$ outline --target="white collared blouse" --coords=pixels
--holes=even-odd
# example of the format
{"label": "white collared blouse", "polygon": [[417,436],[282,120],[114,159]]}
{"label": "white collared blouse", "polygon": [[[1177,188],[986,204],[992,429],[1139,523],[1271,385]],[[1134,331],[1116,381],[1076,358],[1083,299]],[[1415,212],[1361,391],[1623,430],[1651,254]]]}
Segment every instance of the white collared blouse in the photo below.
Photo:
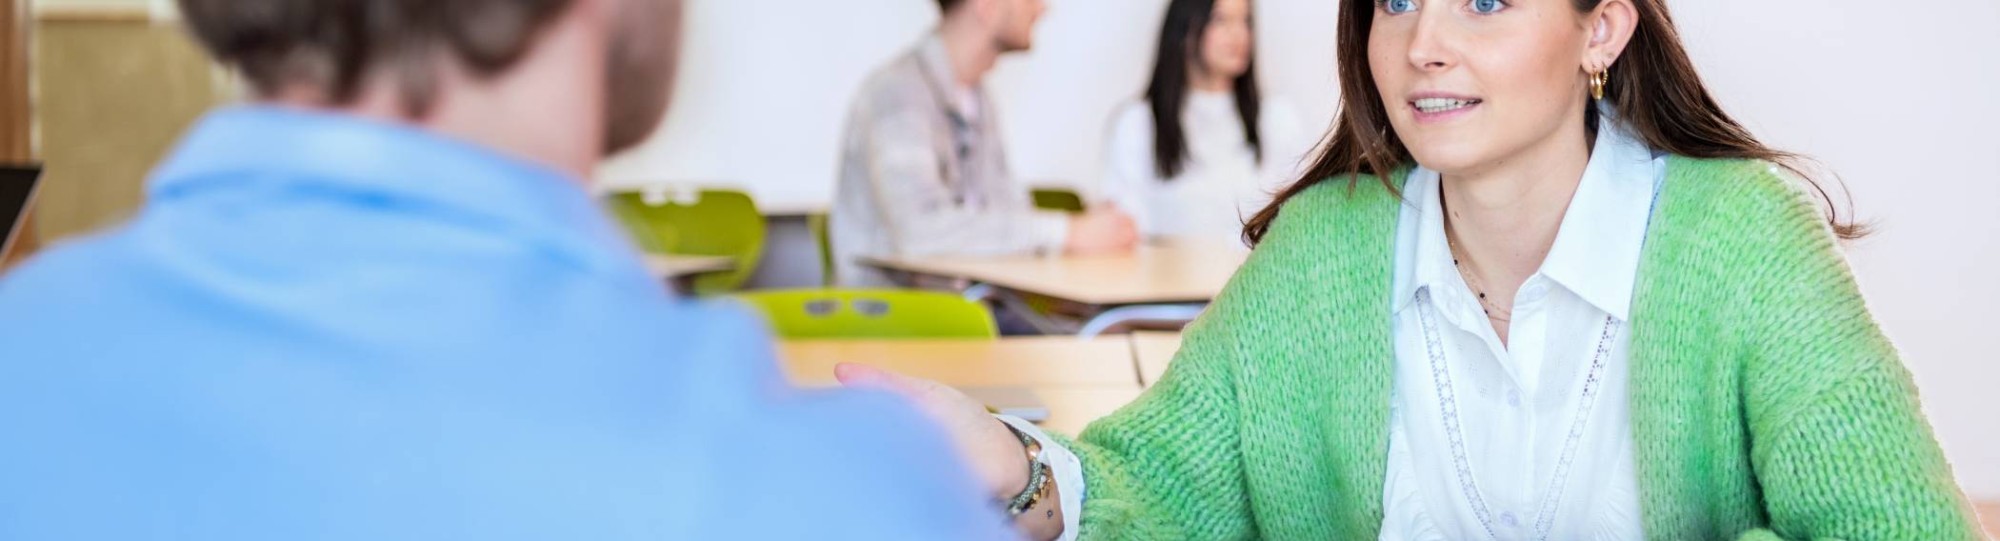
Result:
{"label": "white collared blouse", "polygon": [[[1627,332],[1637,268],[1655,194],[1666,173],[1666,155],[1652,150],[1605,114],[1588,164],[1546,259],[1516,294],[1507,346],[1502,345],[1473,293],[1456,269],[1444,234],[1439,174],[1419,166],[1407,178],[1395,245],[1392,314],[1396,361],[1389,459],[1384,489],[1381,540],[1644,539],[1627,394],[1629,367]],[[1075,539],[1087,490],[1077,457],[1027,422],[1002,418],[1041,439],[1061,494],[1066,521],[1063,539]]]}

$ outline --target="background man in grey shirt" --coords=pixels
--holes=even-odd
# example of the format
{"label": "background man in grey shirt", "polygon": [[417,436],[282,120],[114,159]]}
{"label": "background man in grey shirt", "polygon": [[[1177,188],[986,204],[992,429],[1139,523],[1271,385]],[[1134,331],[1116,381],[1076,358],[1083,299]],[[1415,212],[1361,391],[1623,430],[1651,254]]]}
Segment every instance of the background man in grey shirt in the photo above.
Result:
{"label": "background man in grey shirt", "polygon": [[849,286],[889,285],[889,279],[879,271],[860,264],[860,256],[991,255],[1045,252],[1097,253],[1130,250],[1138,238],[1130,216],[1106,204],[1077,215],[1035,210],[1028,189],[1018,184],[1008,170],[992,106],[979,84],[1001,54],[1030,47],[1034,23],[1044,9],[1043,0],[939,0],[943,13],[939,28],[906,54],[869,77],[851,109],[844,147],[841,176],[829,224],[837,280]]}

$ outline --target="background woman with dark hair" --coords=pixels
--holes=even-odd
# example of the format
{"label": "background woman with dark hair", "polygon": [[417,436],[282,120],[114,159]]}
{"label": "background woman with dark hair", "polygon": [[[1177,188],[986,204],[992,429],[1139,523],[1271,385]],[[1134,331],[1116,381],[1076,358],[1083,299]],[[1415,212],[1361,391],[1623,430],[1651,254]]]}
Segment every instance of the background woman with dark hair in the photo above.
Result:
{"label": "background woman with dark hair", "polygon": [[1170,4],[1160,36],[1155,69],[1143,100],[1128,104],[1114,116],[1107,143],[1104,196],[1132,215],[1146,236],[1200,236],[1237,239],[1245,218],[1270,200],[1270,194],[1291,178],[1302,151],[1298,114],[1282,100],[1261,97],[1257,82],[1251,0],[1175,0]]}

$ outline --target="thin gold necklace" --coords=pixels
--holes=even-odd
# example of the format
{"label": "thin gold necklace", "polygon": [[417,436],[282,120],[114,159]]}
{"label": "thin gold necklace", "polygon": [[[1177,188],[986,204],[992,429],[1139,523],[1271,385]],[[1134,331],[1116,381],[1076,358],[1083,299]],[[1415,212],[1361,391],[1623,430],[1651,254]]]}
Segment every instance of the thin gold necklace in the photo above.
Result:
{"label": "thin gold necklace", "polygon": [[1455,269],[1476,295],[1484,313],[1490,320],[1500,323],[1511,323],[1511,308],[1502,306],[1490,299],[1483,284],[1476,276],[1476,272],[1470,271],[1460,261],[1470,261],[1469,257],[1464,256],[1455,241],[1455,236],[1452,231],[1449,213],[1440,194],[1441,209],[1444,213],[1444,224],[1445,234]]}

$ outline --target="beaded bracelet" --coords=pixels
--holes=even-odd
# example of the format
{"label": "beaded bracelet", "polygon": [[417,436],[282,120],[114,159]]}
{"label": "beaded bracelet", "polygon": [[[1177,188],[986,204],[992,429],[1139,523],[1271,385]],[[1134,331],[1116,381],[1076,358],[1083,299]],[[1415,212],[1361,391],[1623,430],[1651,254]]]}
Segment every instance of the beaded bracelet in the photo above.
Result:
{"label": "beaded bracelet", "polygon": [[1049,479],[1047,463],[1040,458],[1041,450],[1039,441],[1008,424],[1002,423],[1021,440],[1029,459],[1029,480],[1024,490],[1009,501],[1006,510],[1010,517],[1018,516],[1038,503]]}

